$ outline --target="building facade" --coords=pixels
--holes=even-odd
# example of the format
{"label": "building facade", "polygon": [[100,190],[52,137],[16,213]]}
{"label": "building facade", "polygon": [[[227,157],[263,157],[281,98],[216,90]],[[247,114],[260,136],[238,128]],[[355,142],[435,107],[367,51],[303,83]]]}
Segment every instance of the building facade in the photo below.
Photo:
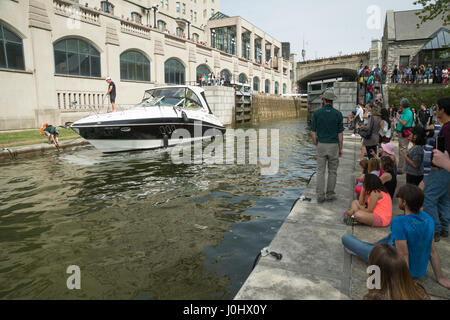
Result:
{"label": "building facade", "polygon": [[[105,94],[107,88],[106,77],[111,77],[117,88],[116,104],[123,107],[140,102],[145,89],[166,84],[197,84],[200,75],[210,72],[226,74],[230,81],[244,80],[253,85],[259,84],[258,91],[274,94],[290,93],[289,64],[281,58],[281,43],[239,17],[219,19],[220,0],[110,0],[106,1],[94,0],[1,0],[0,8],[0,130],[35,128],[46,122],[58,125],[78,119],[93,111],[102,109],[108,103]],[[262,62],[242,48],[242,43],[247,43],[247,34],[235,32],[235,51],[217,44],[221,41],[211,42],[214,38],[210,32],[219,25],[240,31],[239,26],[255,33],[274,48],[266,51]]]}
{"label": "building facade", "polygon": [[386,16],[382,41],[382,59],[388,68],[388,80],[389,80],[396,65],[401,70],[404,66],[423,65],[440,66],[444,65],[448,66],[450,62],[450,56],[448,52],[448,46],[450,43],[449,28],[445,26],[440,16],[430,21],[420,24],[420,20],[417,15],[422,10],[394,11],[388,10]]}

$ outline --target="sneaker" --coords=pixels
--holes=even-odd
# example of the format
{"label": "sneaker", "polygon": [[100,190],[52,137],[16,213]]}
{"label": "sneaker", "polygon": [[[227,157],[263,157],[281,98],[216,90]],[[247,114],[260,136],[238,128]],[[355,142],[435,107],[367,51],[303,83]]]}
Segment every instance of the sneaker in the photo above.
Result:
{"label": "sneaker", "polygon": [[336,200],[336,196],[329,196],[331,197],[327,197],[326,200],[326,201],[331,202]]}
{"label": "sneaker", "polygon": [[440,240],[440,232],[435,232],[434,235],[434,240],[435,242],[439,242]]}
{"label": "sneaker", "polygon": [[449,234],[449,232],[444,230],[443,229],[440,233],[440,237],[447,238],[448,238]]}
{"label": "sneaker", "polygon": [[346,216],[343,220],[344,224],[351,226],[354,225],[358,225],[359,223],[358,221],[350,217]]}
{"label": "sneaker", "polygon": [[317,203],[322,204],[326,201],[325,200],[324,198],[318,198],[317,201]]}
{"label": "sneaker", "polygon": [[351,137],[356,137],[356,135],[354,134],[352,134]]}

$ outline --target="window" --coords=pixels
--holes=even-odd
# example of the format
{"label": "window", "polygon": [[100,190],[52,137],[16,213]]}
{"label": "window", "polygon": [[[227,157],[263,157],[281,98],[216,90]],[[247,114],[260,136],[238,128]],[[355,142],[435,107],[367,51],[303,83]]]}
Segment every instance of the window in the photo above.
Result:
{"label": "window", "polygon": [[231,82],[232,75],[230,71],[226,69],[224,69],[220,72],[221,76],[223,76],[225,78],[225,82],[227,83]]}
{"label": "window", "polygon": [[135,12],[132,12],[131,15],[132,21],[137,23],[141,23],[142,17],[139,13]]}
{"label": "window", "polygon": [[193,19],[193,10],[190,10],[190,20],[192,23]]}
{"label": "window", "polygon": [[260,88],[260,79],[258,77],[254,77],[253,80],[253,89],[255,92],[259,92]]}
{"label": "window", "polygon": [[101,8],[103,12],[111,14],[114,14],[114,5],[108,1],[102,1],[101,4]]}
{"label": "window", "polygon": [[176,29],[176,35],[179,37],[183,37],[184,31],[182,28],[178,27]]}
{"label": "window", "polygon": [[169,9],[169,0],[165,0],[165,5],[166,9]]}
{"label": "window", "polygon": [[265,80],[265,93],[270,93],[270,80],[266,79],[268,80]]}
{"label": "window", "polygon": [[180,13],[180,2],[176,2],[176,12],[179,13]]}
{"label": "window", "polygon": [[79,39],[71,38],[56,42],[54,45],[55,71],[56,74],[75,75],[93,77],[101,77],[100,64],[100,54],[90,43]]}
{"label": "window", "polygon": [[172,59],[168,59],[165,63],[165,82],[168,84],[177,84],[184,85],[185,83],[185,68],[182,63],[178,60],[174,58],[170,58]]}
{"label": "window", "polygon": [[158,22],[158,30],[162,32],[164,32],[166,29],[166,23],[164,21],[160,20]]}
{"label": "window", "polygon": [[194,41],[195,42],[199,42],[199,35],[195,33],[192,35],[193,42]]}
{"label": "window", "polygon": [[409,58],[411,57],[407,56],[400,56],[399,66],[401,67],[406,66],[410,65],[409,64]]}
{"label": "window", "polygon": [[243,83],[243,84],[247,83],[247,76],[243,73],[242,72],[239,76],[239,83]]}
{"label": "window", "polygon": [[211,71],[209,67],[207,65],[203,64],[197,67],[196,72],[197,77],[196,78],[197,84],[201,84],[202,77],[207,76]]}
{"label": "window", "polygon": [[285,84],[283,84],[283,94],[286,94],[287,92],[287,85]]}
{"label": "window", "polygon": [[214,9],[211,9],[211,16],[213,16],[215,12],[214,13]]}
{"label": "window", "polygon": [[275,94],[278,95],[279,93],[279,83],[277,82],[275,82]]}
{"label": "window", "polygon": [[121,54],[120,59],[120,74],[121,80],[149,81],[150,81],[150,63],[148,59],[141,53],[133,50],[129,50]]}
{"label": "window", "polygon": [[195,10],[194,15],[194,22],[197,22],[197,13]]}
{"label": "window", "polygon": [[4,26],[0,24],[0,68],[24,70],[24,61],[23,46],[22,39],[13,32]]}
{"label": "window", "polygon": [[182,12],[184,16],[186,13],[186,5],[184,2],[182,5]]}

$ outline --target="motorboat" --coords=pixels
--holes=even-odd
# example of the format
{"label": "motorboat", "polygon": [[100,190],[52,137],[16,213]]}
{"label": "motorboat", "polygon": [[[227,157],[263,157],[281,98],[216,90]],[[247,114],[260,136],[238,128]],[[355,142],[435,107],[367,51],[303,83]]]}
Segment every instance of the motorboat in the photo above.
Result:
{"label": "motorboat", "polygon": [[131,108],[124,111],[91,115],[73,123],[69,126],[97,149],[104,153],[112,153],[163,148],[172,146],[182,143],[187,143],[197,140],[203,140],[225,134],[226,128],[212,112],[209,106],[203,89],[195,86],[166,86],[153,88],[145,91],[142,101]]}

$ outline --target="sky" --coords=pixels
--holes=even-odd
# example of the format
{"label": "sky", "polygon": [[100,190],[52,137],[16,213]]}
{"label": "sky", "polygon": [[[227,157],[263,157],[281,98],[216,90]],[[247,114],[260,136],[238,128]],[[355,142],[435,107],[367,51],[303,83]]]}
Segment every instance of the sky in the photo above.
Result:
{"label": "sky", "polygon": [[413,4],[414,0],[282,0],[220,0],[221,12],[229,16],[240,16],[281,42],[291,42],[291,52],[298,53],[298,59],[301,59],[301,51],[305,41],[306,59],[311,59],[334,56],[366,51],[370,49],[372,39],[376,38],[381,39],[383,33],[386,11],[391,10],[395,11],[419,9],[422,7]]}

